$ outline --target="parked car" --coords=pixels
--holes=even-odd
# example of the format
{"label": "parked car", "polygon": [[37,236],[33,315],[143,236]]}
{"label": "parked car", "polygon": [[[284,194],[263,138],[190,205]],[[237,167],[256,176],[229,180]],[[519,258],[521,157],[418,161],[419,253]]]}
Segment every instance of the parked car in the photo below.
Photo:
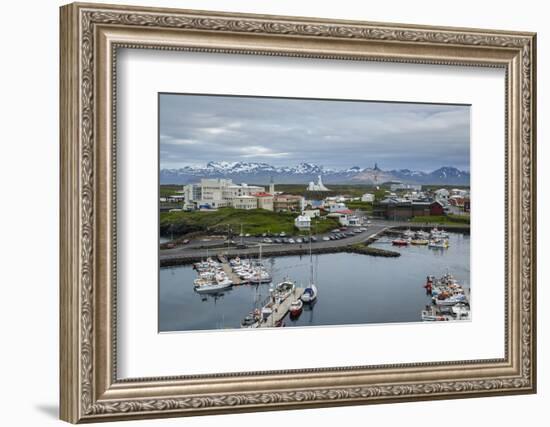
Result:
{"label": "parked car", "polygon": [[184,239],[182,243],[185,244],[189,244],[190,242],[190,240],[188,239]]}
{"label": "parked car", "polygon": [[240,244],[236,245],[236,248],[239,249],[246,249],[247,247],[247,246],[243,244]]}
{"label": "parked car", "polygon": [[331,240],[329,236],[324,236],[323,239],[323,241],[330,241]]}
{"label": "parked car", "polygon": [[296,243],[294,239],[290,238],[288,241],[288,243],[292,244]]}
{"label": "parked car", "polygon": [[316,236],[311,236],[311,240],[312,242],[316,242],[318,240]]}
{"label": "parked car", "polygon": [[284,232],[282,232],[278,235],[281,237],[285,237],[286,235],[286,233]]}
{"label": "parked car", "polygon": [[263,241],[265,243],[272,243],[272,240],[269,238],[264,238]]}
{"label": "parked car", "polygon": [[337,233],[341,230],[337,229],[334,229],[330,232],[333,233]]}

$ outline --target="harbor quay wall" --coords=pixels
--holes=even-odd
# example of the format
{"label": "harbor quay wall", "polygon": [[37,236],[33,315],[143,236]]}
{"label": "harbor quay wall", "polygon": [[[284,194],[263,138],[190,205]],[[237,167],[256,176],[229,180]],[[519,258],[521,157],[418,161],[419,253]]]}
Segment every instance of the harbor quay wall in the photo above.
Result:
{"label": "harbor quay wall", "polygon": [[[401,256],[399,252],[390,251],[376,248],[372,248],[364,244],[353,244],[348,246],[330,247],[312,248],[311,253],[316,254],[343,253],[354,253],[373,256],[390,257],[396,257]],[[184,265],[189,265],[200,261],[205,257],[198,255],[180,255],[172,257],[160,259],[160,267],[166,267]],[[309,255],[310,251],[308,247],[298,248],[289,248],[273,250],[263,246],[262,253],[264,257],[279,257],[299,255]],[[253,258],[258,258],[258,253],[253,254],[245,251],[240,252],[233,249],[229,255],[230,257]]]}
{"label": "harbor quay wall", "polygon": [[414,231],[419,230],[425,231],[429,231],[436,227],[443,230],[448,231],[465,234],[470,234],[470,226],[462,224],[430,224],[416,223],[412,223],[409,225],[402,225],[390,226],[384,230],[386,234],[399,234],[404,231],[409,229]]}

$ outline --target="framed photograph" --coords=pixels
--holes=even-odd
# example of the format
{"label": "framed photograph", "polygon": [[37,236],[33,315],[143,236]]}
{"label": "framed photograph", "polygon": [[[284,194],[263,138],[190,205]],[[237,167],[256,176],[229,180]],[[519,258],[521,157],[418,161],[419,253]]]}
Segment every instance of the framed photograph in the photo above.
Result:
{"label": "framed photograph", "polygon": [[527,33],[104,5],[73,4],[61,7],[61,313],[61,419],[74,423],[85,422],[528,393],[536,392],[536,311],[535,34]]}

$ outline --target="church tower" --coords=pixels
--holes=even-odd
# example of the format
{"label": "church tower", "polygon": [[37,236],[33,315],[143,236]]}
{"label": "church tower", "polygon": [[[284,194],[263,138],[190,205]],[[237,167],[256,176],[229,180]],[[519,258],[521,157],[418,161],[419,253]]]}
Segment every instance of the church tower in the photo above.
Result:
{"label": "church tower", "polygon": [[273,195],[275,194],[275,186],[273,178],[273,176],[271,176],[270,180],[269,189],[269,193]]}

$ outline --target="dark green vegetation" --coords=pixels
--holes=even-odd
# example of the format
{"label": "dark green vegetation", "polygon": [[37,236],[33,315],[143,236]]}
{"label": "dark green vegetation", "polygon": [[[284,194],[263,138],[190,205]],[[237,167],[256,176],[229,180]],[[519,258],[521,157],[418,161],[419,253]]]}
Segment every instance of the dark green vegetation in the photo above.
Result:
{"label": "dark green vegetation", "polygon": [[[217,233],[225,234],[229,233],[234,236],[240,234],[242,225],[243,234],[259,235],[266,233],[279,233],[284,232],[290,235],[307,234],[306,232],[300,233],[294,226],[294,220],[297,215],[290,213],[278,213],[261,209],[245,210],[230,208],[222,208],[216,211],[164,212],[160,213],[160,235],[182,235],[194,232]],[[314,219],[312,226],[312,233],[323,233],[339,226],[337,220],[330,218]]]}
{"label": "dark green vegetation", "polygon": [[167,197],[171,196],[175,194],[180,194],[182,193],[177,193],[182,191],[183,187],[183,185],[160,185],[160,197]]}
{"label": "dark green vegetation", "polygon": [[346,202],[346,204],[348,208],[353,210],[358,209],[369,212],[373,210],[373,204],[369,202],[355,201],[348,201],[350,202]]}
{"label": "dark green vegetation", "polygon": [[451,224],[462,225],[470,225],[470,215],[454,215],[450,215],[442,216],[418,216],[411,219],[411,222],[418,223],[442,224],[453,225]]}

